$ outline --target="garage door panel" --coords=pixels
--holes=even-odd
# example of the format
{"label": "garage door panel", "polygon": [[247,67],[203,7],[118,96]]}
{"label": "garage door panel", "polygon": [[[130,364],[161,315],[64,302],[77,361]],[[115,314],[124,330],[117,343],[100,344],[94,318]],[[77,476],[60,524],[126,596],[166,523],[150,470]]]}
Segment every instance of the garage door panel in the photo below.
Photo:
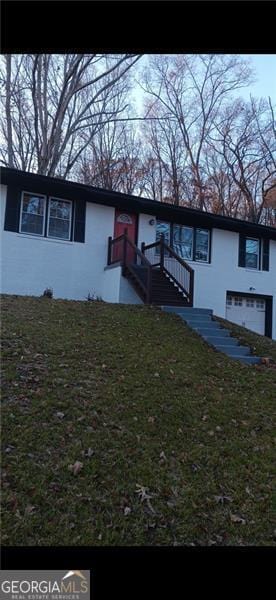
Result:
{"label": "garage door panel", "polygon": [[226,308],[226,319],[232,322],[242,326],[257,333],[264,335],[265,331],[265,301],[261,298],[243,297],[241,296],[227,295]]}

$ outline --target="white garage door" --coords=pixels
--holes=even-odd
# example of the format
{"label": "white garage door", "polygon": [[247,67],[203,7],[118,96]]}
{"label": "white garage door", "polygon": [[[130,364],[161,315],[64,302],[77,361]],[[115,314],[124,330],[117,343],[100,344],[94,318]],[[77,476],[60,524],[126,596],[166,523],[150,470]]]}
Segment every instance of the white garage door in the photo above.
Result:
{"label": "white garage door", "polygon": [[235,296],[233,295],[227,295],[226,306],[226,319],[232,322],[247,328],[253,331],[263,335],[265,334],[265,300],[259,298]]}

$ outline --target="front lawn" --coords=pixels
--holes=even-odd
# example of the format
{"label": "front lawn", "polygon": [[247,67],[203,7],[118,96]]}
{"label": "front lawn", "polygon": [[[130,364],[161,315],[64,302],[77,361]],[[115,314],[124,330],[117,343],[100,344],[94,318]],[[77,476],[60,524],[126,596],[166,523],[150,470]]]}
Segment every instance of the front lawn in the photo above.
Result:
{"label": "front lawn", "polygon": [[[114,305],[98,302],[74,302],[37,298],[3,296],[1,301],[2,323],[2,468],[2,543],[6,545],[176,545],[275,545],[275,510],[272,499],[274,463],[276,375],[275,365],[247,366],[232,360],[210,348],[176,316],[151,307],[128,305]],[[274,341],[270,354],[275,356],[276,346]]]}

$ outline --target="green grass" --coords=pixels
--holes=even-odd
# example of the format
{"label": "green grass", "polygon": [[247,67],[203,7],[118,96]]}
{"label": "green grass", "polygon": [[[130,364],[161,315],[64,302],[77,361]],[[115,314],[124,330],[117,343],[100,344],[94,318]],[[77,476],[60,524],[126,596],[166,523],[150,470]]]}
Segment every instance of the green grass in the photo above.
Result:
{"label": "green grass", "polygon": [[[276,391],[276,370],[271,366],[246,366],[212,350],[176,316],[151,307],[90,302],[72,302],[37,298],[2,296],[2,441],[3,445],[2,524],[2,542],[6,545],[132,545],[275,545],[275,507],[272,500],[275,431],[273,425]],[[78,460],[84,465],[75,476],[70,468]],[[275,352],[276,344],[272,343],[270,355]],[[145,488],[143,497],[138,486]]]}

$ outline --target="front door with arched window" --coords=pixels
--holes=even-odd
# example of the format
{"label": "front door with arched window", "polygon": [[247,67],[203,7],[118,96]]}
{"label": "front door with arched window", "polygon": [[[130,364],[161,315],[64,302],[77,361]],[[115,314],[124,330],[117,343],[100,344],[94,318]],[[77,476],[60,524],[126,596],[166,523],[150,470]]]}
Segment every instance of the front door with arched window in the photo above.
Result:
{"label": "front door with arched window", "polygon": [[[116,209],[115,214],[114,237],[114,239],[124,234],[127,229],[127,235],[130,240],[136,245],[137,239],[137,215],[129,212],[123,211]],[[132,248],[128,246],[127,253],[127,262],[133,262],[135,256],[135,252]]]}

